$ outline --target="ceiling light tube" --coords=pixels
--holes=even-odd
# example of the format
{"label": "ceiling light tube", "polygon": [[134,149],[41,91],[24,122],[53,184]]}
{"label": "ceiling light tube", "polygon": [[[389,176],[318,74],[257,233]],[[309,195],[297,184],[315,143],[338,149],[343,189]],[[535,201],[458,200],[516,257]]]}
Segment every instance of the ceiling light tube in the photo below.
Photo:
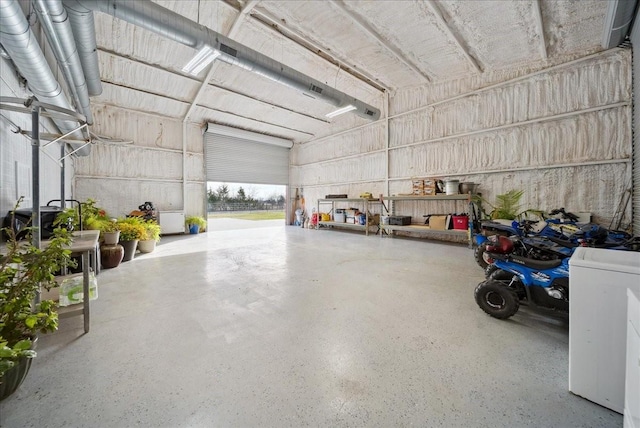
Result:
{"label": "ceiling light tube", "polygon": [[215,50],[208,46],[205,46],[198,51],[198,52],[182,69],[182,71],[193,75],[198,75],[203,69],[217,58],[221,53],[217,50]]}
{"label": "ceiling light tube", "polygon": [[352,111],[356,109],[357,107],[351,104],[344,107],[342,107],[338,109],[327,114],[326,113],[326,117],[331,118],[335,117],[344,113]]}

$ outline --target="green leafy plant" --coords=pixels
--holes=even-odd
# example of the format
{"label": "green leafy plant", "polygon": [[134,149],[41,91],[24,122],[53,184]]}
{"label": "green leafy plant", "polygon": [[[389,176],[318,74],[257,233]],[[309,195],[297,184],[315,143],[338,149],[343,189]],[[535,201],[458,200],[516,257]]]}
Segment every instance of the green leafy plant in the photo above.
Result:
{"label": "green leafy plant", "polygon": [[120,229],[120,240],[125,241],[140,240],[145,238],[146,232],[144,225],[144,221],[138,217],[128,217],[124,218],[117,219],[116,226],[119,231]]}
{"label": "green leafy plant", "polygon": [[160,239],[161,227],[155,220],[147,220],[143,222],[145,230],[145,235],[144,240],[155,240],[157,243]]}
{"label": "green leafy plant", "polygon": [[116,232],[118,230],[117,220],[115,219],[110,219],[107,221],[102,222],[101,221],[99,230],[104,233]]}
{"label": "green leafy plant", "polygon": [[207,224],[206,220],[203,217],[199,216],[187,216],[185,220],[185,223],[187,227],[191,226],[192,225],[198,225],[201,230],[203,230],[206,228]]}
{"label": "green leafy plant", "polygon": [[85,201],[80,203],[80,210],[76,207],[65,208],[56,218],[54,225],[57,226],[73,230],[79,230],[80,226],[80,220],[79,211],[81,212],[82,224],[82,228],[85,229],[101,230],[101,225],[109,220],[105,210],[95,205],[96,201],[90,198]]}
{"label": "green leafy plant", "polygon": [[[478,203],[485,216],[492,219],[506,219],[510,220],[521,219],[523,215],[529,211],[521,209],[520,201],[524,193],[522,190],[512,190],[507,193],[496,195],[495,203],[492,204],[485,199],[477,195],[473,195],[474,202]],[[487,204],[492,209],[488,214],[484,209],[483,204]]]}
{"label": "green leafy plant", "polygon": [[[28,240],[18,241],[15,233],[11,227],[3,229],[7,237],[5,253],[0,254],[0,376],[10,369],[22,358],[33,358],[37,354],[31,349],[33,340],[38,332],[44,333],[56,330],[58,326],[58,316],[55,303],[50,300],[44,300],[37,304],[33,303],[41,286],[48,290],[56,285],[54,274],[64,266],[74,265],[70,258],[71,252],[66,248],[70,243],[70,233],[64,229],[56,229],[52,238],[44,249],[39,249],[31,244],[30,236],[33,228],[28,226]],[[16,205],[14,211],[22,201],[22,197]]]}

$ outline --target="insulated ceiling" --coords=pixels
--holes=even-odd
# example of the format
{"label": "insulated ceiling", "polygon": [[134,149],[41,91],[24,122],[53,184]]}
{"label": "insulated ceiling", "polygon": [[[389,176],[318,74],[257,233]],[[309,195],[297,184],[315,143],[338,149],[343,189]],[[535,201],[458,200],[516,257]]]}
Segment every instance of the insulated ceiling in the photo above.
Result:
{"label": "insulated ceiling", "polygon": [[[538,67],[567,60],[601,50],[607,1],[563,1],[426,1],[418,0],[370,1],[309,1],[229,0],[225,1],[177,0],[157,3],[323,83],[384,111],[385,92],[496,71]],[[197,52],[193,49],[103,13],[96,12],[95,17],[101,79],[105,90],[91,102],[201,123],[212,122],[302,142],[368,123],[366,119],[347,113],[332,119],[324,116],[335,107],[236,66],[216,61],[195,77],[183,72],[182,68]]]}

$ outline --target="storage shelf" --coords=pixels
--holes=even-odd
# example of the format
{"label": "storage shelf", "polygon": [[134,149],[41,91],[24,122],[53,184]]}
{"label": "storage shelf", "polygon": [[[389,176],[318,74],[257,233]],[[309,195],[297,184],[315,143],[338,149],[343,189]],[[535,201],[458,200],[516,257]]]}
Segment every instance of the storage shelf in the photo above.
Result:
{"label": "storage shelf", "polygon": [[470,196],[465,194],[457,194],[453,195],[437,194],[439,195],[427,196],[402,195],[394,196],[383,196],[382,198],[383,200],[398,201],[426,201],[449,200],[469,200]]}
{"label": "storage shelf", "polygon": [[[398,215],[397,211],[402,212],[402,202],[414,202],[427,203],[435,201],[451,201],[452,212],[459,211],[454,208],[461,202],[465,202],[471,205],[471,194],[456,194],[452,195],[440,194],[434,195],[403,195],[381,196],[381,202],[388,201],[388,205],[384,205],[387,215]],[[392,237],[395,232],[401,232],[428,235],[446,235],[466,238],[467,244],[471,247],[471,230],[448,229],[444,230],[440,229],[432,229],[426,225],[415,224],[407,225],[401,225],[381,224],[380,228],[382,232],[381,236],[387,235]]]}
{"label": "storage shelf", "polygon": [[367,226],[364,225],[347,223],[345,222],[325,221],[321,221],[317,223],[322,226],[326,226],[345,227],[359,229],[363,229]]}
{"label": "storage shelf", "polygon": [[421,225],[407,225],[403,226],[397,225],[389,225],[385,224],[380,226],[382,230],[387,231],[401,231],[418,233],[433,234],[444,234],[462,236],[467,236],[468,232],[467,230],[444,230],[432,229],[427,226]]}
{"label": "storage shelf", "polygon": [[330,221],[318,221],[318,229],[325,228],[323,229],[336,228],[346,228],[364,231],[368,236],[370,227],[374,227],[378,228],[378,223],[374,224],[370,224],[370,219],[373,215],[370,211],[370,204],[380,204],[380,199],[372,198],[326,198],[317,200],[317,211],[318,215],[322,212],[321,207],[323,205],[330,205],[331,207],[328,212],[332,215],[335,215],[336,203],[359,203],[362,207],[362,211],[365,215],[365,221],[366,225],[342,222]]}

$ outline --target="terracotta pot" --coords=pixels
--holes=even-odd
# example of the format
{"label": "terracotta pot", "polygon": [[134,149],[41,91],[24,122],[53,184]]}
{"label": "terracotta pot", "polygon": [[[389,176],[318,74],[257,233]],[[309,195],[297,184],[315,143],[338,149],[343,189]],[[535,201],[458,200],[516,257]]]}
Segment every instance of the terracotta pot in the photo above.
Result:
{"label": "terracotta pot", "polygon": [[103,232],[103,236],[104,244],[107,245],[114,245],[118,244],[120,233],[119,229],[118,231],[112,232]]}
{"label": "terracotta pot", "polygon": [[138,245],[138,249],[139,249],[141,253],[149,253],[154,251],[156,246],[156,240],[152,239],[148,240],[143,240],[139,241]]}
{"label": "terracotta pot", "polygon": [[131,240],[129,241],[120,241],[120,246],[121,244],[124,249],[124,256],[122,261],[124,262],[129,261],[133,259],[137,248],[138,240]]}
{"label": "terracotta pot", "polygon": [[113,245],[105,245],[101,246],[100,250],[101,264],[103,268],[115,268],[120,264],[123,259],[124,255],[124,248],[120,245],[117,244]]}

